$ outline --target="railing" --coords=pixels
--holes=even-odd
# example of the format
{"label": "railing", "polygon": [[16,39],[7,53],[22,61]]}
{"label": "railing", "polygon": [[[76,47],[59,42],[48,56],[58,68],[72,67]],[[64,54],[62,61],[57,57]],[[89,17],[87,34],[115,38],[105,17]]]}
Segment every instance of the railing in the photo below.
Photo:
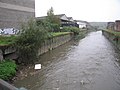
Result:
{"label": "railing", "polygon": [[17,88],[12,85],[1,79],[0,80],[0,90],[28,90],[24,88]]}

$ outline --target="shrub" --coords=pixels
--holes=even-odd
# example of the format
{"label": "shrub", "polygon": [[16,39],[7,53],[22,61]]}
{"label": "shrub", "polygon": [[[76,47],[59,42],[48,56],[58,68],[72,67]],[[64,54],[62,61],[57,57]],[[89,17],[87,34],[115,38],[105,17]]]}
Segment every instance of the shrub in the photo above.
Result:
{"label": "shrub", "polygon": [[33,63],[33,61],[37,59],[38,55],[38,50],[41,46],[43,42],[47,37],[47,33],[45,29],[43,29],[45,28],[41,26],[37,26],[36,22],[32,20],[30,20],[26,25],[22,26],[22,30],[20,35],[18,37],[16,41],[16,45],[19,51],[20,61],[20,62],[25,64],[29,63]]}
{"label": "shrub", "polygon": [[14,61],[9,60],[5,60],[5,61],[0,62],[0,78],[6,80],[7,80],[13,76],[15,75],[16,71],[16,67],[17,67]]}
{"label": "shrub", "polygon": [[77,34],[74,39],[77,40],[79,40],[83,38],[87,35],[88,31],[84,30],[85,31],[80,31],[78,36]]}
{"label": "shrub", "polygon": [[76,35],[78,35],[80,31],[80,28],[74,27],[63,27],[62,31],[68,32],[72,32]]}

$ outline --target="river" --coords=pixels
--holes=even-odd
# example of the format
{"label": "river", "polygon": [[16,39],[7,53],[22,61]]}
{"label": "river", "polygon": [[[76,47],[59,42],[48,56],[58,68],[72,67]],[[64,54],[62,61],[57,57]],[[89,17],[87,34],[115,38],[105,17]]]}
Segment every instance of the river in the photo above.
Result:
{"label": "river", "polygon": [[28,74],[26,78],[16,80],[13,84],[17,87],[24,87],[28,89],[29,90],[120,90],[120,54],[116,48],[103,36],[101,31],[96,31],[98,32],[92,32],[89,34],[84,38],[78,41],[71,41],[41,56],[39,61],[35,63],[41,63],[42,65],[42,69],[36,71],[32,68],[28,68],[27,72]]}

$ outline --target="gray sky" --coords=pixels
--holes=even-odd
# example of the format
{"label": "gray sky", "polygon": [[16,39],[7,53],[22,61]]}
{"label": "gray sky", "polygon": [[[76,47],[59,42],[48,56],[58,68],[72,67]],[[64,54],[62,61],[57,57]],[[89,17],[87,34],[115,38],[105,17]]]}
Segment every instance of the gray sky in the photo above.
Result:
{"label": "gray sky", "polygon": [[54,14],[65,14],[69,17],[73,17],[73,19],[81,20],[92,21],[114,21],[118,19],[120,19],[120,0],[34,0],[36,1],[35,3],[36,13],[36,17],[42,16],[46,16],[47,11],[51,8],[49,7],[53,7],[54,11]]}

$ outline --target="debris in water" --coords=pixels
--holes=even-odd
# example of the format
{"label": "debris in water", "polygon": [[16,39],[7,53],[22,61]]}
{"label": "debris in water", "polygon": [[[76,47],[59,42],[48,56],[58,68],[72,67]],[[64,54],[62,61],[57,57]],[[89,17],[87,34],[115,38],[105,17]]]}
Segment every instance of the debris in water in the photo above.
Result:
{"label": "debris in water", "polygon": [[41,64],[36,64],[35,67],[35,69],[41,69]]}
{"label": "debris in water", "polygon": [[83,86],[84,82],[82,79],[80,82]]}

